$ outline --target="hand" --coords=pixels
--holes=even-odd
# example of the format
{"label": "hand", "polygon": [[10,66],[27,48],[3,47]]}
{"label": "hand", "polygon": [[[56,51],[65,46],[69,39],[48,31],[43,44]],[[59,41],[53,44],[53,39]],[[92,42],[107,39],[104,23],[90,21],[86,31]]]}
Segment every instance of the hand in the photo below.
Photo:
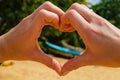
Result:
{"label": "hand", "polygon": [[60,74],[61,70],[61,67],[59,63],[58,62],[47,55],[42,51],[38,44],[38,39],[42,30],[42,28],[46,25],[51,25],[57,27],[55,28],[59,28],[59,16],[63,15],[64,13],[64,12],[55,6],[51,3],[50,2],[46,2],[37,9],[30,15],[25,18],[14,28],[7,33],[1,36],[0,37],[0,61],[3,61],[11,59],[20,60],[31,60],[38,61],[42,63],[55,70],[56,70],[56,72]]}
{"label": "hand", "polygon": [[78,33],[81,37],[83,40],[86,47],[85,52],[84,50],[83,55],[76,57],[70,60],[66,63],[64,65],[62,69],[62,74],[64,75],[68,73],[70,71],[78,68],[82,66],[91,65],[97,65],[113,67],[120,67],[120,30],[118,29],[103,18],[99,16],[86,7],[86,6],[76,3],[72,5],[66,13],[66,14],[62,16],[61,20],[65,22],[64,23],[68,24],[69,22],[69,25],[73,26]]}

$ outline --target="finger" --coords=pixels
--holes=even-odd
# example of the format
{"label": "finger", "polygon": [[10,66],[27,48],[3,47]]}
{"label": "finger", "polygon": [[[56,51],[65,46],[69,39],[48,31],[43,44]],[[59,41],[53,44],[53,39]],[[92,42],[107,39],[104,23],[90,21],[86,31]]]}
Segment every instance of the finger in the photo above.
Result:
{"label": "finger", "polygon": [[49,11],[53,12],[59,15],[60,16],[64,14],[64,12],[59,8],[50,2],[48,1],[47,1],[43,4],[33,12],[33,15],[37,14],[41,9],[45,9]]}
{"label": "finger", "polygon": [[94,60],[93,58],[94,58],[92,55],[87,52],[84,52],[83,55],[76,57],[70,60],[66,63],[63,65],[61,73],[63,75],[65,75],[71,71],[83,66],[90,65],[92,65]]}
{"label": "finger", "polygon": [[[58,61],[57,61],[49,56],[40,49],[39,48],[37,58],[34,60],[44,64],[45,65],[54,70],[60,75],[61,73],[61,66]],[[39,46],[38,45],[38,47],[39,47]]]}
{"label": "finger", "polygon": [[87,38],[90,34],[91,29],[90,31],[90,25],[79,13],[75,10],[69,10],[69,12],[68,10],[64,16],[66,18],[68,18],[71,24],[75,29],[76,31],[77,29],[77,31],[81,37],[84,41],[88,39]]}
{"label": "finger", "polygon": [[83,4],[75,3],[68,9],[68,11],[72,9],[76,10],[86,21],[91,22],[93,18],[93,16],[97,15],[92,11],[90,10],[92,9],[90,9],[84,5]]}
{"label": "finger", "polygon": [[[51,3],[52,2],[47,1],[43,4],[32,13],[33,19],[34,17],[37,13],[40,13],[38,12],[42,9],[45,9],[51,12],[56,13],[59,17],[65,13],[59,8]],[[57,28],[59,28],[59,26],[54,26]]]}
{"label": "finger", "polygon": [[37,34],[37,38],[38,37],[40,36],[38,35],[41,31],[44,26],[44,25],[48,25],[57,26],[59,25],[59,19],[58,15],[52,12],[42,9],[42,11],[41,9],[37,15],[36,15],[31,24],[31,26],[32,28],[30,29],[34,29],[35,33],[33,34]]}
{"label": "finger", "polygon": [[76,30],[69,24],[61,24],[60,28],[59,29],[60,31],[65,32],[72,32]]}
{"label": "finger", "polygon": [[68,18],[69,17],[65,17],[65,14],[61,16],[60,19],[61,22],[59,30],[63,32],[73,32],[75,30],[72,26]]}
{"label": "finger", "polygon": [[39,14],[40,14],[40,18],[44,21],[44,25],[48,25],[57,26],[59,25],[59,16],[56,14],[52,12],[42,9]]}
{"label": "finger", "polygon": [[65,27],[64,32],[72,32],[76,30],[70,25],[69,25]]}

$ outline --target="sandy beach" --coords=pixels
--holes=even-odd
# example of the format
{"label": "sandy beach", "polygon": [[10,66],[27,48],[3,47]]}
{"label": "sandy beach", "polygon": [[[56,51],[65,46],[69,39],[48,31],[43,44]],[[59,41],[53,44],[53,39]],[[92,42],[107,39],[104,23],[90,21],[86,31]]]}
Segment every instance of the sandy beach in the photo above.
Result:
{"label": "sandy beach", "polygon": [[[107,67],[93,66],[89,66],[81,67],[78,69],[71,72],[65,76],[61,77],[58,75],[57,75],[55,71],[51,69],[40,63],[32,61],[12,61],[13,63],[12,65],[6,66],[0,66],[0,80],[120,80],[120,68],[111,68]],[[58,58],[54,57],[55,58],[62,64],[66,62],[67,60],[62,58]]]}

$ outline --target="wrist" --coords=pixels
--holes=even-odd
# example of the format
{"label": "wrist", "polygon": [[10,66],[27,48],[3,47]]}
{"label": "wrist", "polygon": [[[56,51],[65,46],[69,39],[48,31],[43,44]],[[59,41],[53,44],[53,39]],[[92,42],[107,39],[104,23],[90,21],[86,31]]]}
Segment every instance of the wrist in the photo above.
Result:
{"label": "wrist", "polygon": [[4,61],[5,57],[5,54],[7,54],[7,50],[5,46],[5,42],[4,35],[3,35],[1,36],[0,37],[0,62]]}

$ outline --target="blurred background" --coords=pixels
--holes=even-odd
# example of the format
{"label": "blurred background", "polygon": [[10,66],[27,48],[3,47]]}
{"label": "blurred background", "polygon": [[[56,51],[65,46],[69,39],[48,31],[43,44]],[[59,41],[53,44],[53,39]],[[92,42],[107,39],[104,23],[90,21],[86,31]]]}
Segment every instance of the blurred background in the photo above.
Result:
{"label": "blurred background", "polygon": [[[1,35],[7,32],[12,28],[18,24],[22,19],[30,14],[38,7],[47,0],[0,0],[0,35]],[[56,56],[61,56],[60,53],[60,51],[53,49],[52,49],[44,43],[47,41],[48,41],[56,45],[62,46],[73,50],[81,51],[86,48],[85,47],[83,42],[79,35],[78,35],[76,31],[69,33],[61,32],[52,27],[48,25],[49,26],[44,27],[44,28],[41,35],[38,40],[40,46],[46,53],[55,55]],[[95,12],[101,16],[107,19],[108,20],[117,27],[120,28],[120,0],[48,0],[51,2],[62,9],[62,10],[66,11],[74,2],[77,2],[81,4],[84,4],[90,8],[94,10],[94,12]],[[62,56],[64,56],[63,54]]]}

